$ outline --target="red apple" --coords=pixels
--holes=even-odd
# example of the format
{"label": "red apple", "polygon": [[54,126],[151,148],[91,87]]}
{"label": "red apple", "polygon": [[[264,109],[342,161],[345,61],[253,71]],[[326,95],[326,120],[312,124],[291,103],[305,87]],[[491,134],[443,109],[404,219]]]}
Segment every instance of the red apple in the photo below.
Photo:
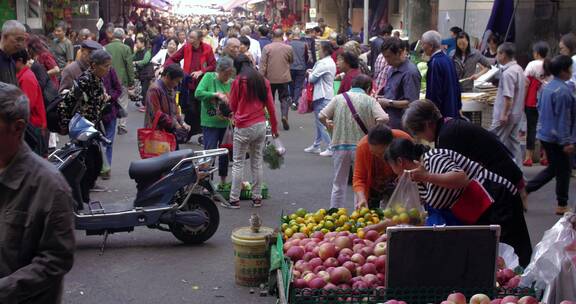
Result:
{"label": "red apple", "polygon": [[309,282],[313,279],[317,277],[316,275],[312,273],[310,273],[306,274],[303,278],[306,282]]}
{"label": "red apple", "polygon": [[376,274],[377,272],[377,268],[374,263],[370,263],[366,262],[362,267],[362,271],[361,269],[363,275],[372,274]]}
{"label": "red apple", "polygon": [[351,260],[350,259],[351,256],[343,254],[339,254],[337,259],[340,265],[342,265],[346,262]]}
{"label": "red apple", "polygon": [[356,282],[352,285],[353,290],[354,289],[367,289],[370,287],[363,281],[358,281]]}
{"label": "red apple", "polygon": [[298,246],[293,246],[287,250],[286,255],[287,256],[293,261],[295,262],[299,260],[301,260],[304,255],[304,250],[302,247]]}
{"label": "red apple", "polygon": [[330,274],[326,271],[319,271],[317,274],[317,276],[323,279],[324,279],[325,282],[330,282]]}
{"label": "red apple", "polygon": [[386,255],[380,255],[382,256],[378,256],[376,261],[375,264],[379,272],[384,272],[386,268]]}
{"label": "red apple", "polygon": [[312,270],[319,266],[323,264],[323,260],[321,258],[317,257],[316,257],[314,258],[313,258],[308,262]]}
{"label": "red apple", "polygon": [[521,298],[520,298],[517,303],[520,304],[538,304],[538,300],[531,296],[525,296]]}
{"label": "red apple", "polygon": [[379,273],[376,274],[381,285],[385,285],[386,279],[386,277],[384,273],[379,272]]}
{"label": "red apple", "polygon": [[365,262],[365,257],[359,253],[355,253],[355,254],[351,256],[351,261],[357,264],[358,266],[362,266]]}
{"label": "red apple", "polygon": [[516,276],[512,278],[507,282],[506,287],[511,288],[517,288],[521,280],[521,278],[520,276]]}
{"label": "red apple", "polygon": [[343,248],[339,253],[339,254],[344,255],[352,256],[354,253],[354,251],[352,249],[348,248]]}
{"label": "red apple", "polygon": [[341,267],[336,267],[330,274],[331,282],[334,284],[346,283],[350,281],[352,277],[351,273],[350,272],[347,268],[340,266]]}
{"label": "red apple", "polygon": [[448,301],[451,301],[455,303],[456,304],[466,304],[466,297],[461,293],[451,293],[447,298]]}
{"label": "red apple", "polygon": [[383,304],[398,304],[400,303],[396,300],[388,300],[388,301]]}
{"label": "red apple", "polygon": [[374,286],[378,281],[378,279],[376,275],[374,274],[365,274],[362,280],[370,287]]}
{"label": "red apple", "polygon": [[308,287],[307,282],[303,279],[299,279],[301,278],[294,280],[294,287],[297,288],[306,288]]}
{"label": "red apple", "polygon": [[518,298],[515,296],[507,296],[503,298],[502,301],[503,304],[512,303],[518,303]]}
{"label": "red apple", "polygon": [[316,267],[313,270],[314,273],[318,273],[318,272],[326,270],[326,267],[324,265],[320,265]]}
{"label": "red apple", "polygon": [[366,260],[367,263],[375,263],[378,258],[378,257],[374,255],[371,255],[367,257]]}
{"label": "red apple", "polygon": [[320,248],[318,256],[324,260],[325,260],[331,257],[336,257],[336,249],[334,244],[330,243],[325,243],[320,246]]}
{"label": "red apple", "polygon": [[356,253],[360,253],[361,249],[364,248],[365,245],[363,244],[355,244],[353,247],[353,252]]}
{"label": "red apple", "polygon": [[379,242],[381,243],[377,243],[374,247],[374,254],[377,256],[381,256],[386,254],[387,252],[387,243],[385,242]]}
{"label": "red apple", "polygon": [[443,301],[439,304],[457,304],[452,301],[444,300],[446,301]]}
{"label": "red apple", "polygon": [[319,289],[323,288],[326,284],[327,283],[323,278],[317,277],[308,282],[308,287],[314,289]]}
{"label": "red apple", "polygon": [[505,282],[506,282],[513,278],[515,275],[514,271],[510,269],[503,269],[502,271],[502,275]]}
{"label": "red apple", "polygon": [[483,294],[475,294],[477,295],[472,296],[470,300],[469,304],[490,304],[491,300],[490,299],[487,295]]}
{"label": "red apple", "polygon": [[305,252],[302,258],[302,260],[307,261],[307,262],[316,257],[312,252]]}
{"label": "red apple", "polygon": [[[314,248],[318,247],[318,246],[317,242],[312,241],[308,243],[304,246],[305,251],[308,252],[314,253]],[[317,256],[317,254],[314,255]]]}
{"label": "red apple", "polygon": [[293,270],[293,277],[296,278],[300,278],[301,274],[301,272],[297,270]]}
{"label": "red apple", "polygon": [[311,237],[314,238],[316,238],[322,240],[324,238],[324,234],[323,233],[319,231],[314,231],[316,232],[312,233]]}
{"label": "red apple", "polygon": [[330,257],[326,259],[323,264],[326,267],[336,267],[340,265],[338,261],[335,257]]}
{"label": "red apple", "polygon": [[371,241],[374,241],[379,238],[380,234],[375,230],[370,230],[366,232],[364,238]]}
{"label": "red apple", "polygon": [[497,259],[497,269],[501,270],[506,268],[506,264],[504,259],[503,258],[499,256]]}
{"label": "red apple", "polygon": [[307,238],[307,236],[303,233],[294,233],[292,237],[292,239],[299,239],[301,240]]}
{"label": "red apple", "polygon": [[374,252],[372,247],[367,246],[363,248],[362,248],[360,252],[365,258],[366,258],[371,255],[373,255]]}
{"label": "red apple", "polygon": [[351,261],[348,261],[344,263],[341,265],[349,270],[349,271],[354,272],[356,268],[356,264],[355,263]]}

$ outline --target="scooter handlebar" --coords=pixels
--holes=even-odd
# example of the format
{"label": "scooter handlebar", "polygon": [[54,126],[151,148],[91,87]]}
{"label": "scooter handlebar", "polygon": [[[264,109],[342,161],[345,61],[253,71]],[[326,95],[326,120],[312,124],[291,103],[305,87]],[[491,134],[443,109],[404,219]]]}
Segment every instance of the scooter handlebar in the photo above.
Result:
{"label": "scooter handlebar", "polygon": [[112,141],[110,140],[100,133],[99,132],[98,139],[98,140],[102,142],[107,145],[113,144],[112,143]]}

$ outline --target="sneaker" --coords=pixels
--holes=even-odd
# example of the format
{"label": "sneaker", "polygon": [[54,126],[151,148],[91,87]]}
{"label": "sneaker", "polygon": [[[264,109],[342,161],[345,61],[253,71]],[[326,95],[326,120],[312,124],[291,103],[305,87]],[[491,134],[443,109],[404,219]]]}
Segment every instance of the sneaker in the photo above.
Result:
{"label": "sneaker", "polygon": [[220,205],[225,208],[232,209],[238,209],[240,208],[240,204],[239,201],[223,201],[225,202],[221,202]]}
{"label": "sneaker", "polygon": [[283,129],[287,131],[291,128],[290,127],[288,123],[288,118],[286,117],[282,117],[281,122],[282,120]]}
{"label": "sneaker", "polygon": [[252,202],[252,207],[257,208],[261,207],[262,205],[262,199],[253,199]]}
{"label": "sneaker", "polygon": [[93,189],[90,189],[90,192],[104,192],[108,191],[108,189],[100,185],[96,184],[91,188]]}
{"label": "sneaker", "polygon": [[527,159],[523,162],[523,166],[527,167],[531,167],[533,166],[533,162],[532,159]]}
{"label": "sneaker", "polygon": [[117,128],[117,134],[119,135],[123,135],[128,133],[127,129],[125,128],[127,127],[123,127],[121,126]]}
{"label": "sneaker", "polygon": [[569,212],[571,211],[569,207],[567,206],[558,206],[555,211],[556,215],[564,215],[564,213]]}
{"label": "sneaker", "polygon": [[308,153],[319,154],[322,152],[320,147],[312,145],[304,149],[304,152]]}
{"label": "sneaker", "polygon": [[319,155],[325,157],[332,157],[333,155],[333,151],[329,149],[326,149],[326,150],[320,153]]}
{"label": "sneaker", "polygon": [[291,108],[293,111],[297,111],[298,107],[298,104],[294,103],[292,103]]}

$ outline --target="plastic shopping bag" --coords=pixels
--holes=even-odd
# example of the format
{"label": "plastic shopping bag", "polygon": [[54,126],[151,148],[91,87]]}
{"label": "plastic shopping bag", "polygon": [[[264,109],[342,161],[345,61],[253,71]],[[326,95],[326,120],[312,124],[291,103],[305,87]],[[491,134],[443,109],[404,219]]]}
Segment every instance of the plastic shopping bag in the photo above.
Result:
{"label": "plastic shopping bag", "polygon": [[400,177],[394,191],[390,197],[388,203],[383,212],[385,217],[391,219],[396,224],[424,225],[426,214],[421,203],[417,184],[411,180],[409,173],[405,172]]}
{"label": "plastic shopping bag", "polygon": [[144,159],[158,156],[167,152],[176,150],[176,139],[174,134],[161,130],[157,130],[157,126],[161,113],[159,110],[155,115],[152,128],[142,128],[137,130],[137,136],[139,152],[142,159]]}
{"label": "plastic shopping bag", "polygon": [[271,143],[266,146],[264,152],[263,159],[268,165],[270,169],[277,169],[281,168],[284,162],[284,155],[286,150],[282,142],[276,137]]}
{"label": "plastic shopping bag", "polygon": [[552,228],[546,231],[541,241],[536,245],[532,260],[525,270],[520,283],[520,286],[528,287],[535,283],[535,288],[545,291],[543,296],[542,303],[559,303],[564,300],[576,301],[576,215],[573,213],[566,213]]}
{"label": "plastic shopping bag", "polygon": [[313,110],[312,104],[313,100],[314,84],[310,83],[307,80],[305,83],[304,90],[302,90],[302,94],[299,101],[298,108],[297,110],[299,114],[304,114],[312,112]]}

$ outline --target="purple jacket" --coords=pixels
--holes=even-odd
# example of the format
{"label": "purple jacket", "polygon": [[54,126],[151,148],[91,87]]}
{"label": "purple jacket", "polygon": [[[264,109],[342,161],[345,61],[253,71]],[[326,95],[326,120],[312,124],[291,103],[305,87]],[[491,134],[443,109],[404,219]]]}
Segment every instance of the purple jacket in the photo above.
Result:
{"label": "purple jacket", "polygon": [[119,109],[118,99],[122,93],[122,86],[114,69],[111,67],[109,73],[102,78],[103,83],[107,93],[111,98],[109,104],[110,104],[104,111],[102,116],[102,120],[104,123],[108,123],[117,117]]}

